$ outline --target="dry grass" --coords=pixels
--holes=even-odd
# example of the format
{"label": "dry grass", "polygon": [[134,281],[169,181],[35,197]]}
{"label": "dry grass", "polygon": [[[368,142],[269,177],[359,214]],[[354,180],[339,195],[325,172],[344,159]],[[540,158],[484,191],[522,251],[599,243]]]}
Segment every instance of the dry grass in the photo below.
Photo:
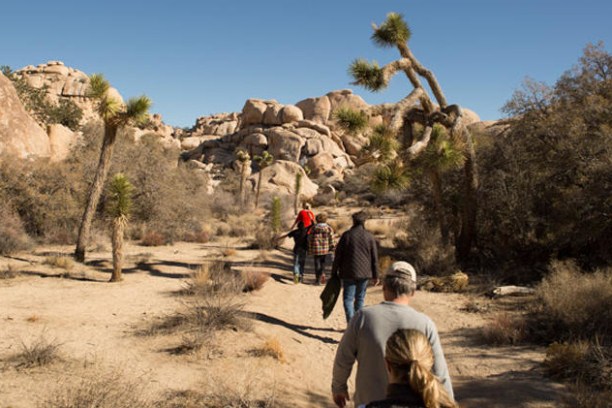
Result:
{"label": "dry grass", "polygon": [[0,269],[0,280],[4,280],[13,279],[19,276],[19,272],[18,268],[13,265],[9,264],[4,268]]}
{"label": "dry grass", "polygon": [[40,316],[36,315],[32,315],[25,319],[25,320],[30,323],[35,323],[41,320]]}
{"label": "dry grass", "polygon": [[480,339],[484,344],[499,345],[517,345],[526,339],[526,320],[521,316],[512,315],[508,313],[499,313],[486,326],[482,328],[479,334]]}
{"label": "dry grass", "polygon": [[257,357],[271,357],[276,360],[282,363],[286,363],[287,361],[285,355],[284,350],[279,340],[275,338],[268,338],[261,347],[251,350],[250,354]]}
{"label": "dry grass", "polygon": [[185,242],[198,243],[206,243],[210,241],[210,237],[211,235],[209,231],[201,230],[199,231],[189,231],[184,234],[183,239]]}
{"label": "dry grass", "polygon": [[612,390],[598,391],[586,386],[577,384],[569,387],[572,395],[568,399],[567,397],[564,406],[567,408],[610,408],[610,403],[612,400]]}
{"label": "dry grass", "polygon": [[548,347],[544,366],[551,377],[562,380],[571,380],[575,381],[579,384],[587,385],[598,390],[612,391],[612,354],[609,349],[604,348],[597,342],[578,341],[569,343],[553,343]]}
{"label": "dry grass", "polygon": [[235,248],[227,247],[221,251],[221,252],[224,257],[232,257],[236,255],[237,254],[237,250]]}
{"label": "dry grass", "polygon": [[75,263],[72,257],[64,255],[55,255],[46,257],[43,263],[50,266],[63,269],[67,271],[71,271],[74,267]]}
{"label": "dry grass", "polygon": [[250,269],[247,269],[242,272],[244,283],[244,291],[249,292],[253,291],[260,290],[264,285],[270,278],[270,274],[262,271]]}
{"label": "dry grass", "polygon": [[254,397],[251,390],[241,391],[224,387],[220,387],[223,388],[216,392],[203,393],[190,390],[180,391],[176,391],[168,393],[163,401],[158,402],[155,406],[157,408],[216,408],[220,407],[227,408],[271,408],[276,407],[274,390],[268,395],[261,398]]}
{"label": "dry grass", "polygon": [[28,344],[24,342],[21,343],[21,351],[9,358],[9,361],[18,368],[28,368],[46,366],[62,360],[59,351],[61,345],[55,340],[49,340],[42,336]]}
{"label": "dry grass", "polygon": [[77,382],[62,385],[49,397],[40,404],[40,408],[153,408],[158,406],[146,397],[146,384],[136,381],[117,371],[108,373],[95,370],[95,372],[88,373]]}
{"label": "dry grass", "polygon": [[237,273],[231,270],[230,263],[223,261],[211,261],[203,263],[193,273],[190,280],[186,283],[186,287],[182,292],[183,294],[192,295],[206,296],[211,293],[217,292],[232,293],[238,293],[241,289],[242,284]]}

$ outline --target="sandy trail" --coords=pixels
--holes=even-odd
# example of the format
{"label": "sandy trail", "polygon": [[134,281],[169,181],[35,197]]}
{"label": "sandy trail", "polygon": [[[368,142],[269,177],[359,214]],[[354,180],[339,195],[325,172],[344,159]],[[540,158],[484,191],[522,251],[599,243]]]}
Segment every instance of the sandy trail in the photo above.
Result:
{"label": "sandy trail", "polygon": [[[20,278],[0,281],[0,408],[36,407],[56,387],[61,386],[86,365],[98,364],[122,370],[127,375],[146,381],[149,392],[156,395],[169,390],[191,390],[207,391],[208,387],[237,386],[255,395],[274,393],[279,404],[301,407],[332,407],[330,396],[331,369],[336,348],[345,325],[341,303],[327,320],[322,320],[318,296],[323,287],[313,285],[312,260],[307,261],[307,284],[293,285],[291,271],[291,254],[288,250],[275,251],[262,257],[258,251],[241,250],[231,258],[237,268],[258,269],[270,273],[272,277],[260,291],[244,295],[245,309],[252,313],[253,332],[226,332],[213,352],[189,356],[174,356],[167,351],[178,339],[167,336],[144,337],[135,335],[138,329],[181,308],[184,299],[176,295],[193,269],[207,259],[219,257],[221,249],[217,244],[180,244],[171,247],[149,248],[128,245],[126,280],[117,284],[106,283],[110,273],[109,253],[92,253],[88,265],[77,265],[67,278],[57,278],[63,271],[42,264],[46,251],[69,253],[71,247],[40,248],[35,255],[23,255],[15,259],[0,258],[0,269],[10,264],[21,270]],[[475,339],[477,329],[485,323],[487,315],[460,311],[468,299],[465,295],[418,292],[412,305],[430,316],[437,324],[447,358],[457,397],[463,407],[558,407],[564,391],[562,386],[545,379],[538,368],[543,356],[543,349],[522,347],[495,348],[479,345]],[[27,370],[16,370],[6,360],[26,344],[42,336],[57,341],[70,362],[63,365]],[[271,338],[279,340],[286,357],[285,363],[252,355],[251,350]],[[381,288],[369,288],[366,303],[373,304],[382,301]]]}

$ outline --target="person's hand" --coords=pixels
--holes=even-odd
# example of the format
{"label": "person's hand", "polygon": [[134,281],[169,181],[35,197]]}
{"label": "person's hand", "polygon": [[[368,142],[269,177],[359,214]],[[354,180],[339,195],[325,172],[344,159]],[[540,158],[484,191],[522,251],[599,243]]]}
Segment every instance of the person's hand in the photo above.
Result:
{"label": "person's hand", "polygon": [[380,282],[378,278],[373,278],[369,280],[371,281],[370,282],[372,286],[377,286]]}
{"label": "person's hand", "polygon": [[346,405],[346,401],[350,401],[350,397],[348,393],[349,392],[344,392],[340,393],[334,393],[333,396],[334,403],[340,408],[344,408]]}

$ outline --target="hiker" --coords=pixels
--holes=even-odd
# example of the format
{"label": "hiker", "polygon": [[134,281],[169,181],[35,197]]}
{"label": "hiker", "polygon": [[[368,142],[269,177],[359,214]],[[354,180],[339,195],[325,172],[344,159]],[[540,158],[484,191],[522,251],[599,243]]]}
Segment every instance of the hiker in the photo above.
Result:
{"label": "hiker", "polygon": [[313,212],[312,212],[310,203],[304,201],[303,204],[302,210],[300,210],[293,224],[291,225],[290,230],[294,229],[300,221],[303,223],[305,228],[308,228],[315,223],[315,217]]}
{"label": "hiker", "polygon": [[304,227],[304,223],[300,221],[297,225],[297,229],[293,230],[278,238],[291,237],[294,241],[294,246],[293,250],[294,256],[294,284],[303,283],[306,258],[308,249],[308,234],[309,228]]}
{"label": "hiker", "polygon": [[332,270],[332,275],[337,274],[342,281],[343,293],[343,301],[347,325],[355,313],[363,307],[367,288],[369,281],[378,284],[377,264],[378,259],[376,242],[372,234],[367,231],[364,225],[368,215],[363,210],[352,215],[353,227],[343,234],[336,248]]}
{"label": "hiker", "polygon": [[369,403],[364,408],[458,408],[458,406],[448,394],[440,382],[431,371],[434,363],[434,354],[427,338],[424,334],[417,330],[399,329],[386,341],[385,356],[385,362],[389,382],[386,399]]}
{"label": "hiker", "polygon": [[315,278],[315,284],[318,285],[325,283],[325,260],[327,255],[333,253],[335,245],[334,236],[334,232],[331,226],[327,222],[327,216],[324,214],[318,214],[316,217],[316,223],[311,229],[308,235],[308,253],[314,256]]}
{"label": "hiker", "polygon": [[345,407],[349,397],[347,382],[356,360],[357,368],[354,398],[355,406],[385,399],[388,382],[384,358],[385,342],[397,329],[410,329],[417,330],[424,334],[431,345],[434,357],[433,372],[440,380],[450,398],[455,399],[447,366],[435,324],[428,316],[413,309],[409,304],[416,292],[416,272],[410,263],[400,261],[392,264],[383,278],[383,294],[385,301],[377,305],[366,307],[357,312],[346,329],[337,350],[334,362],[332,381],[332,397],[337,407]]}

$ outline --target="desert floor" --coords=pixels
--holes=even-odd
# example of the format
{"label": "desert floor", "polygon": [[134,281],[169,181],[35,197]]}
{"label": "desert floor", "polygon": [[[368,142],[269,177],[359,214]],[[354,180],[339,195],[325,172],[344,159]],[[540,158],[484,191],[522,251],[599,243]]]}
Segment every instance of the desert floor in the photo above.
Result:
{"label": "desert floor", "polygon": [[[313,285],[312,260],[308,259],[306,284],[293,285],[291,270],[292,255],[288,248],[266,252],[246,249],[238,240],[227,240],[222,243],[194,244],[181,243],[171,246],[150,248],[129,244],[126,250],[126,268],[123,282],[107,283],[111,269],[110,250],[89,253],[87,265],[76,264],[70,272],[42,263],[49,254],[70,254],[72,247],[45,247],[9,258],[0,258],[0,269],[12,268],[20,273],[16,278],[0,280],[0,408],[19,408],[43,406],[48,396],[89,376],[102,376],[112,373],[142,384],[146,394],[153,398],[175,391],[235,393],[243,398],[274,398],[276,406],[331,407],[330,384],[334,354],[345,325],[341,303],[327,320],[321,318],[319,294],[323,287]],[[478,313],[462,311],[468,302],[490,305],[497,301],[473,295],[429,293],[418,291],[412,306],[429,315],[437,324],[454,384],[456,396],[462,407],[559,407],[565,388],[545,378],[539,366],[544,357],[544,349],[532,347],[492,347],[478,344],[477,333],[498,308],[494,307]],[[185,299],[178,295],[195,268],[207,260],[224,258],[238,269],[262,270],[272,276],[260,291],[240,295],[253,327],[249,331],[229,330],[218,335],[211,346],[197,353],[177,355],[171,352],[180,342],[180,335],[141,336],[138,332],[184,307]],[[43,367],[23,368],[12,362],[12,357],[39,339],[58,343],[64,361]],[[270,339],[279,341],[284,357],[283,361],[254,352]],[[366,301],[373,304],[382,301],[381,287],[370,287]]]}

